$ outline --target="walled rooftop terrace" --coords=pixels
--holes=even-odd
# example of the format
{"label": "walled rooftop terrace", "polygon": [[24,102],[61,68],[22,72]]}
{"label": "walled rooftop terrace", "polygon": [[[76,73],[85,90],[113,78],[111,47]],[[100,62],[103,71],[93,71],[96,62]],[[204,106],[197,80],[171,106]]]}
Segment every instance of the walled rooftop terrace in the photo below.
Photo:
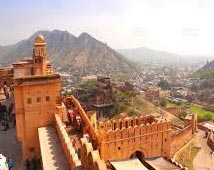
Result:
{"label": "walled rooftop terrace", "polygon": [[19,77],[14,79],[15,81],[14,85],[31,84],[31,83],[35,84],[35,82],[43,82],[43,84],[45,80],[45,83],[51,82],[50,83],[54,81],[54,83],[57,79],[57,81],[61,81],[60,75],[58,74],[52,74],[50,75],[37,75],[31,76]]}

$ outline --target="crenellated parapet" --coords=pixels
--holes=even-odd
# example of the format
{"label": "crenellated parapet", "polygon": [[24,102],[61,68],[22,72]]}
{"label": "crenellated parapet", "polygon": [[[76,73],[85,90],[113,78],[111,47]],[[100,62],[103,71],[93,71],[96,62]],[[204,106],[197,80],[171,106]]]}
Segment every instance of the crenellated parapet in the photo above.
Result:
{"label": "crenellated parapet", "polygon": [[154,117],[155,116],[149,115],[147,116],[142,116],[133,118],[129,117],[127,117],[117,120],[102,122],[99,123],[98,128],[99,131],[104,131],[108,132],[109,130],[113,130],[127,128],[131,126],[131,127],[143,125],[154,123],[158,122],[157,121]]}
{"label": "crenellated parapet", "polygon": [[[188,141],[192,136],[196,130],[197,120],[197,115],[192,115],[191,119],[188,120],[185,127],[176,134],[172,134],[171,122],[163,119],[156,119],[153,115],[143,116],[133,118],[129,117],[123,112],[120,119],[111,121],[109,120],[105,122],[99,122],[97,130],[95,128],[87,115],[81,106],[79,102],[75,97],[71,96],[65,100],[65,104],[71,107],[74,113],[80,115],[86,129],[86,132],[90,135],[91,143],[87,142],[86,139],[82,139],[81,154],[81,161],[83,168],[95,169],[95,165],[98,167],[102,165],[102,161],[95,162],[91,160],[105,160],[103,161],[114,160],[129,159],[137,156],[141,158],[164,157],[170,158],[175,151],[176,151],[185,143],[181,141]],[[98,149],[98,151],[94,151],[94,149]],[[182,140],[178,139],[181,138]]]}
{"label": "crenellated parapet", "polygon": [[[112,127],[110,128],[112,124],[110,121],[106,122],[104,127],[106,128],[109,125],[109,129],[99,129],[99,134],[98,143],[101,156],[102,159],[107,160],[127,159],[131,158],[133,154],[137,151],[141,152],[144,157],[154,157],[161,156],[168,157],[170,152],[171,130],[171,123],[166,121],[160,122],[154,122],[150,124],[149,123],[145,124],[143,123],[146,119],[142,117],[138,118],[140,119],[124,119],[123,122],[125,125],[128,121],[128,128],[126,125],[120,129],[121,128],[112,129]],[[139,121],[138,125],[134,123],[131,127],[131,121],[133,120],[133,122]],[[118,120],[119,124],[122,120]]]}
{"label": "crenellated parapet", "polygon": [[59,137],[62,147],[67,159],[70,166],[71,170],[77,170],[81,165],[81,163],[76,152],[75,153],[75,148],[74,148],[66,131],[58,114],[55,114],[55,127],[57,131],[57,133]]}
{"label": "crenellated parapet", "polygon": [[81,158],[82,168],[85,170],[107,170],[107,167],[105,161],[100,158],[100,155],[98,150],[93,150],[92,143],[88,142],[89,141],[85,138],[81,138]]}

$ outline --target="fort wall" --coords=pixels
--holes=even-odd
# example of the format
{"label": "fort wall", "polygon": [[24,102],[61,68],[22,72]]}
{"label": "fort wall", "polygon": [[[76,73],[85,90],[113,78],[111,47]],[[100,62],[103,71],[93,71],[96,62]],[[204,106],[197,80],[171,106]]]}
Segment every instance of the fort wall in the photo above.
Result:
{"label": "fort wall", "polygon": [[177,151],[186,143],[192,138],[192,129],[191,125],[189,125],[177,133],[173,135],[172,134],[171,147],[171,155],[172,155]]}
{"label": "fort wall", "polygon": [[95,128],[85,112],[81,106],[79,102],[75,97],[71,95],[71,97],[66,98],[65,103],[68,108],[70,106],[66,103],[73,103],[74,107],[73,111],[75,115],[76,114],[79,114],[82,120],[86,126],[86,128],[87,134],[88,132],[92,140],[96,141],[97,139],[97,134]]}
{"label": "fort wall", "polygon": [[179,115],[181,111],[179,107],[166,107],[168,108],[162,108],[166,111],[169,112],[177,117],[179,117]]}
{"label": "fort wall", "polygon": [[172,135],[171,140],[171,152],[170,154],[171,156],[183,146],[193,137],[195,132],[196,132],[197,124],[197,114],[194,114],[193,113],[191,121],[190,119],[189,122],[183,129],[176,133]]}
{"label": "fort wall", "polygon": [[[157,123],[153,122],[152,124],[147,123],[146,125],[142,123],[143,124],[131,126],[131,119],[130,119],[128,128],[124,127],[121,129],[117,128],[113,131],[110,127],[110,122],[102,123],[100,124],[110,129],[108,131],[99,129],[99,137],[98,144],[100,152],[101,158],[105,160],[130,159],[137,151],[141,153],[142,157],[156,157],[160,156],[169,157],[170,147],[168,147],[170,144],[171,131],[169,122],[161,122]],[[120,120],[117,121],[120,123]],[[126,123],[127,121],[122,122]]]}
{"label": "fort wall", "polygon": [[108,132],[109,130],[113,130],[113,131],[117,129],[127,128],[131,126],[132,127],[136,126],[135,125],[139,126],[143,124],[146,125],[146,124],[150,124],[154,122],[157,122],[157,120],[155,120],[154,116],[150,115],[146,116],[142,116],[133,118],[129,117],[127,117],[117,120],[110,121],[104,122],[100,122],[98,128],[100,131],[104,131]]}
{"label": "fort wall", "polygon": [[197,120],[197,116],[193,115],[191,120],[190,118],[187,123],[183,129],[176,133],[177,134],[172,135],[171,122],[165,121],[159,121],[152,116],[152,115],[133,118],[128,117],[123,113],[121,119],[112,121],[100,122],[97,129],[95,129],[92,123],[85,113],[77,99],[72,96],[69,98],[67,98],[65,103],[70,103],[75,113],[80,115],[85,125],[87,132],[92,140],[93,147],[99,150],[100,158],[106,161],[111,160],[128,159],[134,157],[140,152],[141,158],[146,157],[148,158],[153,157],[158,157],[160,156],[169,158],[192,137],[196,129]]}
{"label": "fort wall", "polygon": [[82,168],[85,170],[107,170],[107,168],[105,162],[105,161],[100,158],[100,155],[98,150],[93,150],[92,143],[88,142],[86,138],[81,138],[81,158]]}
{"label": "fort wall", "polygon": [[56,113],[55,116],[55,127],[57,131],[57,133],[59,137],[62,147],[67,159],[71,169],[74,170],[76,170],[81,164],[77,154],[75,151],[75,149],[72,144],[68,135],[64,127],[63,126],[62,122],[60,118]]}

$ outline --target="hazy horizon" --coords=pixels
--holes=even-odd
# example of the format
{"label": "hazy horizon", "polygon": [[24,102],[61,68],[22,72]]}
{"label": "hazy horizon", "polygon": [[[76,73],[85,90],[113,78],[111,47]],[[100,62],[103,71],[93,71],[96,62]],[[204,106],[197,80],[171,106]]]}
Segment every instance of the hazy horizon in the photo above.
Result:
{"label": "hazy horizon", "polygon": [[78,1],[60,0],[62,1],[52,0],[39,0],[35,1],[19,0],[0,1],[0,38],[1,36],[0,44],[2,46],[14,44],[21,40],[29,38],[36,30],[53,30],[55,29],[65,31],[77,36],[83,32],[87,32],[97,39],[107,44],[114,49],[128,49],[144,47],[157,50],[169,52],[182,55],[195,56],[203,55],[210,56],[214,56],[214,24],[211,22],[214,15],[214,2],[210,0],[177,0],[173,1],[167,0],[162,0],[158,1],[152,0],[120,0],[116,1],[110,0],[97,1],[99,0]]}

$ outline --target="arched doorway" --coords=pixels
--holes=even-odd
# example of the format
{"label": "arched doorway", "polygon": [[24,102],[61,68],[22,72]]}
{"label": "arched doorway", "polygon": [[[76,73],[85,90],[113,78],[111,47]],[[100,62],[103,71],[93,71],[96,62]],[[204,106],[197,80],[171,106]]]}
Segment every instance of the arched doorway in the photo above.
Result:
{"label": "arched doorway", "polygon": [[142,163],[142,161],[145,156],[141,151],[136,151],[132,154],[131,154],[130,158],[138,158]]}

